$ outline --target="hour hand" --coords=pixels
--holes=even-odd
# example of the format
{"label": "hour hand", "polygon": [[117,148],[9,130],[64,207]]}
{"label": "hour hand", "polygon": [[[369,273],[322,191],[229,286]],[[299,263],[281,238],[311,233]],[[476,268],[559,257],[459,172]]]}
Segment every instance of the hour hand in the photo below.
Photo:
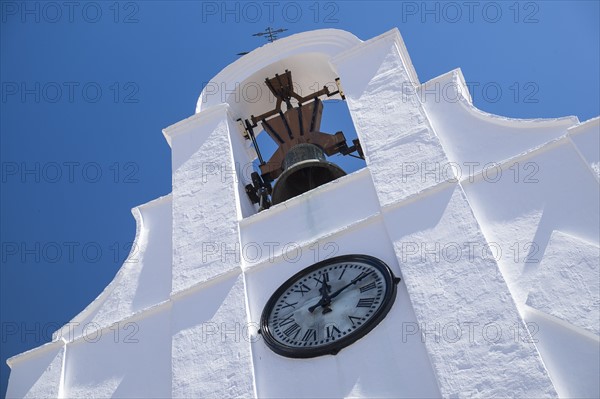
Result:
{"label": "hour hand", "polygon": [[309,312],[313,314],[314,310],[320,306],[323,307],[323,314],[325,314],[331,312],[332,310],[329,306],[331,302],[331,298],[328,296],[323,296],[319,301],[318,303],[308,308]]}
{"label": "hour hand", "polygon": [[323,276],[323,280],[321,283],[321,287],[319,291],[322,296],[318,303],[314,305],[309,308],[309,312],[313,313],[317,307],[322,306],[323,308],[323,314],[328,313],[332,311],[329,307],[330,301],[329,291],[331,287],[327,284],[327,280]]}
{"label": "hour hand", "polygon": [[323,298],[328,297],[329,297],[329,291],[331,287],[327,284],[327,282],[324,277],[320,288],[319,291]]}

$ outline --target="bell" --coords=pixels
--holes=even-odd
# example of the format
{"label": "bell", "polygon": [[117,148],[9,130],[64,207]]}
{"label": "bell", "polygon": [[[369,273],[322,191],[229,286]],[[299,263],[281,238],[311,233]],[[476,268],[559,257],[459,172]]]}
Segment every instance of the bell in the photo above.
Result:
{"label": "bell", "polygon": [[[257,116],[252,115],[250,120],[246,119],[243,123],[247,139],[251,139],[259,160],[260,175],[253,176],[253,184],[246,185],[246,193],[253,204],[260,203],[259,211],[266,209],[271,205],[280,203],[341,177],[347,175],[340,167],[326,160],[326,155],[331,156],[335,154],[350,155],[355,151],[359,152],[357,158],[364,159],[358,139],[353,140],[353,146],[349,148],[342,131],[331,134],[320,131],[323,108],[323,102],[319,97],[338,94],[345,99],[337,78],[338,91],[330,92],[327,86],[318,91],[303,97],[294,92],[291,72],[287,70],[283,75],[276,74],[274,78],[265,78],[265,84],[277,100],[276,108]],[[268,161],[264,162],[256,141],[253,129],[259,122],[278,147]],[[286,111],[281,110],[282,104],[287,106]],[[298,103],[295,107],[292,103],[293,99]],[[271,191],[271,184],[274,180],[275,184]],[[272,194],[269,202],[268,194]]]}
{"label": "bell", "polygon": [[278,204],[336,179],[347,174],[338,166],[326,160],[324,152],[321,148],[313,144],[305,143],[301,143],[296,145],[289,150],[285,156],[282,166],[284,170],[276,182],[272,192],[272,204]]}

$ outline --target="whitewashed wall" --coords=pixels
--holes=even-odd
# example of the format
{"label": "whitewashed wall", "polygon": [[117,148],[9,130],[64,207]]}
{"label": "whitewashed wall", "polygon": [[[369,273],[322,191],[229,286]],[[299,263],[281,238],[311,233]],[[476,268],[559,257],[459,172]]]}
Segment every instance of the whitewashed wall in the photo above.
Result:
{"label": "whitewashed wall", "polygon": [[[498,326],[501,330],[515,323],[523,324],[496,262],[477,254],[450,258],[442,252],[450,244],[462,251],[468,242],[483,244],[485,240],[464,193],[453,173],[434,176],[438,165],[448,164],[448,158],[435,132],[445,126],[433,126],[417,93],[411,71],[410,60],[402,58],[402,44],[398,31],[391,31],[334,58],[334,62],[344,84],[349,107],[360,139],[364,142],[367,161],[382,208],[386,227],[396,253],[418,321],[434,332],[425,342],[443,397],[482,396],[553,397],[556,392],[535,346],[505,336],[498,339],[455,339],[444,336],[444,328],[451,326],[456,332],[473,323]],[[434,171],[433,175],[407,172],[408,165],[416,165],[425,171]]]}
{"label": "whitewashed wall", "polygon": [[[261,248],[263,255],[257,262],[252,255],[244,264],[250,319],[254,325],[258,325],[263,308],[272,293],[292,275],[316,262],[335,256],[350,254],[369,254],[385,261],[398,277],[402,273],[389,239],[374,191],[371,175],[367,169],[363,169],[314,191],[309,192],[273,208],[281,218],[278,223],[267,224],[266,211],[243,222],[242,235],[248,248]],[[289,397],[420,397],[427,398],[440,396],[435,377],[424,345],[419,334],[413,331],[418,324],[405,286],[401,282],[396,303],[384,321],[365,337],[334,356],[327,356],[311,359],[288,359],[275,354],[263,342],[260,335],[253,334],[251,338],[258,396],[278,398]],[[357,209],[346,202],[350,192],[362,205]],[[312,228],[313,232],[308,236],[299,232]],[[249,239],[254,234],[257,240]],[[283,220],[288,213],[289,220]],[[302,227],[296,231],[295,225]],[[271,253],[269,247],[275,248]]]}
{"label": "whitewashed wall", "polygon": [[600,150],[600,118],[581,123],[575,117],[525,120],[508,118],[482,112],[473,106],[459,69],[428,82],[420,90],[420,97],[451,163],[459,172],[460,184],[490,248],[521,316],[527,324],[531,337],[518,337],[535,342],[557,392],[562,397],[600,397],[600,380],[592,376],[600,374],[600,263],[599,234],[600,218],[598,174],[598,162]]}

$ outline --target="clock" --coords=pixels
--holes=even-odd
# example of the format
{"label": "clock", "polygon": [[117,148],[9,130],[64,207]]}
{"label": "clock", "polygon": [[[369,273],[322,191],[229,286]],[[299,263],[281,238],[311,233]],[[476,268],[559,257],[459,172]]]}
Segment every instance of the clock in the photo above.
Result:
{"label": "clock", "polygon": [[307,358],[330,354],[335,355],[343,348],[355,342],[376,327],[386,316],[394,303],[397,291],[396,285],[401,280],[395,277],[389,267],[379,259],[365,255],[345,255],[322,261],[302,270],[283,283],[272,295],[265,306],[261,318],[259,331],[262,335],[267,346],[276,353],[286,357],[299,358]]}

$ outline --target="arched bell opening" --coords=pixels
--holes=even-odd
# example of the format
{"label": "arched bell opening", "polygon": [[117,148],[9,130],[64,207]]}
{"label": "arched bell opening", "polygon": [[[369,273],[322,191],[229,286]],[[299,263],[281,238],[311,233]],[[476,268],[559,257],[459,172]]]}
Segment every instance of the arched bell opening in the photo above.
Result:
{"label": "arched bell opening", "polygon": [[[303,96],[296,92],[293,82],[292,72],[286,69],[282,74],[276,73],[274,77],[266,77],[265,84],[275,98],[275,105],[273,109],[240,121],[243,125],[257,153],[256,172],[252,174],[252,184],[246,185],[246,192],[252,203],[258,203],[260,211],[309,191],[365,166],[363,152],[352,123],[347,106],[342,102],[345,98],[340,80],[335,78],[333,84],[323,86],[310,94]],[[333,125],[335,133],[325,132],[323,121],[325,102],[329,98],[340,98],[331,108],[328,125]],[[337,158],[340,154],[346,158],[354,158],[363,162],[351,164],[347,172],[339,165],[326,157]],[[347,132],[339,130],[343,125]]]}

